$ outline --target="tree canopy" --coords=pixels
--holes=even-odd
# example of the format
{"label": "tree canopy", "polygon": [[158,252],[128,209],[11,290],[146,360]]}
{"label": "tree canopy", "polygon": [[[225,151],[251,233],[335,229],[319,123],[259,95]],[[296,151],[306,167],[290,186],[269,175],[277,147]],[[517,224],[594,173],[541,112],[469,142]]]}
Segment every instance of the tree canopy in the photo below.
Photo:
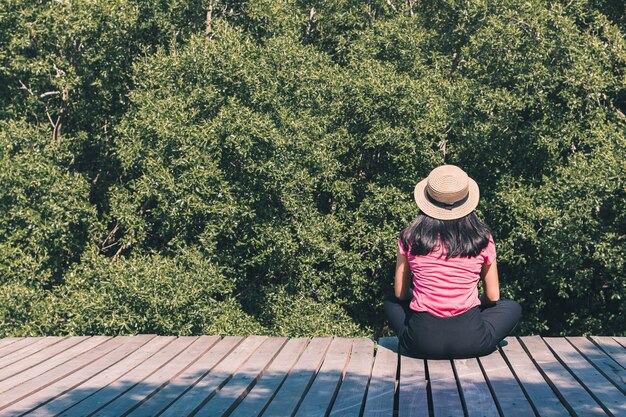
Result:
{"label": "tree canopy", "polygon": [[442,162],[458,165],[480,184],[481,198],[477,213],[494,231],[503,297],[517,299],[524,308],[519,334],[626,334],[625,211],[626,79],[626,24],[623,2],[606,0],[399,1],[395,0],[260,0],[252,2],[218,0],[0,1],[0,250],[0,336],[51,334],[124,334],[131,333],[204,334],[349,335],[386,333],[381,301],[392,288],[397,238],[418,212],[411,193],[415,184]]}

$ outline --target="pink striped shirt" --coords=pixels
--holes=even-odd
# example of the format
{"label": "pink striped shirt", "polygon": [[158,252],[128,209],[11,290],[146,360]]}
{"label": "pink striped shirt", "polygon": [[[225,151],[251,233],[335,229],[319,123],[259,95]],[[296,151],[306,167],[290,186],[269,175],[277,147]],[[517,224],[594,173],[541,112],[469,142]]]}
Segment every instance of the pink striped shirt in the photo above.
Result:
{"label": "pink striped shirt", "polygon": [[413,276],[413,294],[410,306],[413,311],[427,312],[440,317],[450,317],[467,311],[472,307],[480,305],[477,286],[483,264],[491,264],[496,258],[495,244],[491,236],[488,245],[476,256],[471,258],[463,257],[456,257],[446,260],[444,256],[439,257],[440,250],[436,248],[428,255],[415,256],[404,250],[400,241],[398,241],[398,247],[399,253],[407,257]]}

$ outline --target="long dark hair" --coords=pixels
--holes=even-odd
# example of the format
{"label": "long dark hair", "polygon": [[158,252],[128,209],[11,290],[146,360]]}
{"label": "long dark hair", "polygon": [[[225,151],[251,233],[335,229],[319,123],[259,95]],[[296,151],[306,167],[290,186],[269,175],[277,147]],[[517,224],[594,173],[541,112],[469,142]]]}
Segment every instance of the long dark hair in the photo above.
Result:
{"label": "long dark hair", "polygon": [[487,225],[478,219],[474,211],[461,218],[453,220],[439,220],[420,213],[412,224],[401,232],[401,243],[406,251],[411,246],[411,255],[427,255],[437,248],[441,248],[443,255],[443,248],[447,248],[446,259],[454,257],[475,257],[488,245],[491,231]]}

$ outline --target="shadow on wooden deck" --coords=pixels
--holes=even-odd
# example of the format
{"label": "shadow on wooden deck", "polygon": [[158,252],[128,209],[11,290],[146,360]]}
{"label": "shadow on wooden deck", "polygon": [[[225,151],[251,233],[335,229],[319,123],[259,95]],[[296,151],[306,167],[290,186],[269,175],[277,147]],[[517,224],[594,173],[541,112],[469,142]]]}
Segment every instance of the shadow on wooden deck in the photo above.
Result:
{"label": "shadow on wooden deck", "polygon": [[370,339],[249,337],[176,337],[140,335],[114,337],[81,337],[9,338],[0,340],[0,416],[92,416],[185,416],[189,415],[250,417],[257,416],[477,416],[587,416],[600,415],[626,416],[626,338],[598,337],[542,338],[535,336],[508,339],[509,345],[486,357],[460,360],[423,360],[397,355],[397,338],[382,338],[376,349]]}

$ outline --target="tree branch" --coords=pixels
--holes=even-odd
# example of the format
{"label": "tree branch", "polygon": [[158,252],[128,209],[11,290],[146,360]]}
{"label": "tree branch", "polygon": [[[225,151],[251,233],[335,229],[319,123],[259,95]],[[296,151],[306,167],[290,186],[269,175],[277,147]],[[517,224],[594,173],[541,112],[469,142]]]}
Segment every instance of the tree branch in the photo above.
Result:
{"label": "tree branch", "polygon": [[311,35],[317,22],[317,20],[315,17],[316,13],[314,8],[312,7],[309,14],[309,20],[307,24],[306,32],[306,36],[308,39]]}
{"label": "tree branch", "polygon": [[210,39],[212,32],[212,15],[214,7],[214,0],[210,0],[208,8],[206,18],[205,37],[205,41],[207,44]]}
{"label": "tree branch", "polygon": [[18,80],[21,85],[20,89],[26,90],[31,96],[34,96],[34,93],[20,80]]}
{"label": "tree branch", "polygon": [[408,7],[409,9],[409,13],[411,17],[414,17],[414,13],[413,8],[415,1],[416,0],[407,0]]}

